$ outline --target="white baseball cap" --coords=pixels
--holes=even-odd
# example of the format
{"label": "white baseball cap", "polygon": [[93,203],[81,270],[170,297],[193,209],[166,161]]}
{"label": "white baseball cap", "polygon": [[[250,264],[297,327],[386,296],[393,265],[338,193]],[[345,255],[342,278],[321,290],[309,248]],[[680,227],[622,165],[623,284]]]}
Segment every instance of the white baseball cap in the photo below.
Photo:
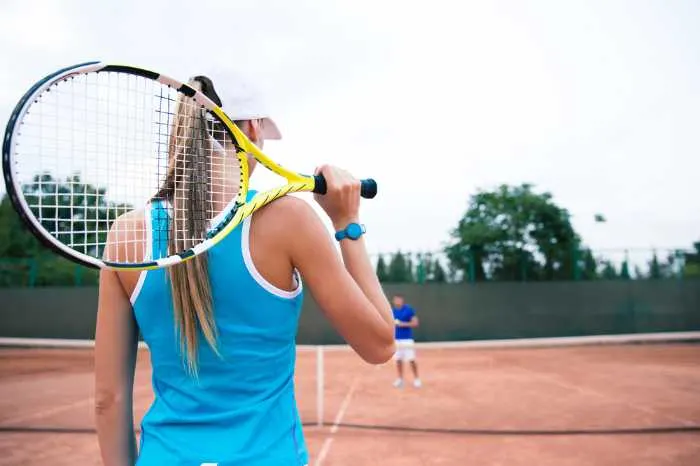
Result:
{"label": "white baseball cap", "polygon": [[[210,78],[215,89],[213,94],[220,99],[222,109],[233,121],[258,119],[262,120],[263,137],[267,140],[278,140],[282,138],[281,133],[276,124],[272,119],[266,102],[258,90],[249,83],[237,76],[226,76],[230,73],[217,72],[205,75]],[[205,92],[210,98],[210,93]]]}

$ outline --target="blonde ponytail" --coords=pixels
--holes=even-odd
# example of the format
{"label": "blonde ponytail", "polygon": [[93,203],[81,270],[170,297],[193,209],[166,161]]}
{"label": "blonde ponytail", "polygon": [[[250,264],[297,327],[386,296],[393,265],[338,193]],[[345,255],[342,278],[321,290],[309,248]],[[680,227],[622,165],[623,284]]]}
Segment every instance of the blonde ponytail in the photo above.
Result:
{"label": "blonde ponytail", "polygon": [[[182,251],[193,246],[196,238],[203,238],[206,234],[208,222],[211,164],[209,160],[212,150],[206,119],[202,109],[188,98],[182,95],[178,101],[169,142],[169,162],[165,182],[155,197],[171,202],[172,208],[172,217],[169,222],[168,247],[170,251]],[[188,373],[195,376],[198,372],[198,339],[200,331],[209,345],[218,355],[217,344],[218,334],[213,312],[211,284],[209,277],[207,254],[205,253],[187,261],[170,267],[168,271],[173,303],[176,328],[180,341],[180,348]],[[187,84],[197,90],[201,90],[201,82],[193,79]]]}

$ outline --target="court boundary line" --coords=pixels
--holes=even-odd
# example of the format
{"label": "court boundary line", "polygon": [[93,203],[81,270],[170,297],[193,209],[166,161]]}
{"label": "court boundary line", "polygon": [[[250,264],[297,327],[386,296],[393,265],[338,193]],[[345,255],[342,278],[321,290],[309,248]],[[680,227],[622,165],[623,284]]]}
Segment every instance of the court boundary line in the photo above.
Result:
{"label": "court boundary line", "polygon": [[[415,342],[417,348],[455,349],[468,348],[515,348],[565,346],[591,346],[611,344],[682,342],[700,341],[700,331],[690,331],[686,332],[667,332],[624,334],[591,335],[566,337],[511,338],[507,339],[492,339],[452,341]],[[0,337],[0,347],[27,347],[68,349],[73,348],[93,348],[95,343],[93,339],[26,338],[6,337]],[[295,347],[301,351],[315,351],[318,347],[322,347],[324,351],[347,351],[352,349],[349,345],[341,344],[320,345],[302,344]],[[149,349],[144,341],[140,341],[138,345],[140,349]]]}
{"label": "court boundary line", "polygon": [[[87,349],[94,348],[95,344],[95,339],[69,339],[47,338],[26,338],[4,337],[0,337],[0,347],[35,348],[75,349]],[[143,341],[139,341],[138,345],[139,349],[148,349],[147,345]]]}
{"label": "court boundary line", "polygon": [[340,406],[330,430],[323,443],[316,460],[313,466],[322,466],[322,465],[330,451],[335,435],[338,431],[342,422],[342,420],[350,404],[353,395],[359,383],[361,376],[358,375],[353,381],[349,389]]}
{"label": "court boundary line", "polygon": [[[415,347],[420,348],[451,349],[472,348],[516,348],[564,346],[593,346],[611,344],[645,343],[682,342],[700,341],[700,331],[690,331],[686,332],[668,332],[620,334],[591,335],[564,337],[514,338],[504,339],[486,339],[476,340],[416,342]],[[350,345],[333,345],[298,345],[301,349],[322,346],[325,351],[332,351],[351,350]]]}

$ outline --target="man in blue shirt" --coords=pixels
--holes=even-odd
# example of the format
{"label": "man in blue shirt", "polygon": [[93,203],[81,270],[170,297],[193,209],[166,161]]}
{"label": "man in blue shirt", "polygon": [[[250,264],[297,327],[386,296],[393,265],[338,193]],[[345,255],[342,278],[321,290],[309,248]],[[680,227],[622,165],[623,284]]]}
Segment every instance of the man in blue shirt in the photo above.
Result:
{"label": "man in blue shirt", "polygon": [[403,361],[409,361],[414,375],[414,387],[418,388],[422,386],[421,380],[418,375],[418,371],[415,354],[415,343],[413,337],[413,328],[418,327],[418,320],[415,310],[404,302],[404,296],[398,295],[393,296],[393,313],[395,321],[395,336],[397,349],[395,354],[395,358],[397,362],[398,377],[394,383],[394,387],[403,388]]}

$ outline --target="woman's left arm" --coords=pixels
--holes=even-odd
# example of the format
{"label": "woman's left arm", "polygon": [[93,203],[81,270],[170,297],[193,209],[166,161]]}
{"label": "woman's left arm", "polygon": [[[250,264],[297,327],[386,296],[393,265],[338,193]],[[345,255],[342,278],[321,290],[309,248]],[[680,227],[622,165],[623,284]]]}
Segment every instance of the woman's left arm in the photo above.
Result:
{"label": "woman's left arm", "polygon": [[133,385],[138,343],[138,327],[134,318],[129,297],[126,293],[116,272],[103,269],[100,274],[99,297],[95,343],[95,412],[98,438],[102,460],[105,466],[130,466],[136,463],[137,452],[133,421]]}

